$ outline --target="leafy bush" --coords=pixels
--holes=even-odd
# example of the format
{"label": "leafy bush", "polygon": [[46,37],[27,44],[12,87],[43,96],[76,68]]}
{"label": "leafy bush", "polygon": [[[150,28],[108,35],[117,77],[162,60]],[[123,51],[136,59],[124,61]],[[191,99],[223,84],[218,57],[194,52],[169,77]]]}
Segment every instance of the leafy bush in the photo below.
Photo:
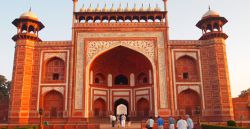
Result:
{"label": "leafy bush", "polygon": [[224,126],[212,125],[207,125],[203,124],[201,125],[202,129],[245,129],[240,127]]}
{"label": "leafy bush", "polygon": [[38,129],[37,126],[26,126],[22,127],[16,127],[12,129]]}
{"label": "leafy bush", "polygon": [[236,127],[236,122],[232,120],[228,120],[230,121],[227,121],[227,126],[232,126]]}

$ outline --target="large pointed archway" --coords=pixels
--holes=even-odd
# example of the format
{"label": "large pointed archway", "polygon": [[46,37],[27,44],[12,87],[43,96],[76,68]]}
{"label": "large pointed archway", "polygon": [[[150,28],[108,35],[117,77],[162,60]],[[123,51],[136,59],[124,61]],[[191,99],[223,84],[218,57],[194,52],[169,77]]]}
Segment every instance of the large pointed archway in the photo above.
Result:
{"label": "large pointed archway", "polygon": [[[132,114],[137,114],[135,102],[136,98],[140,97],[140,94],[145,92],[147,94],[144,94],[147,98],[153,98],[154,90],[154,76],[153,74],[154,70],[150,60],[144,55],[139,52],[123,46],[118,46],[103,53],[94,59],[91,64],[88,73],[89,73],[88,80],[89,84],[91,90],[89,98],[96,98],[100,96],[107,100],[107,106],[109,114],[117,114],[117,107],[121,104],[125,105],[127,109],[127,114],[130,114],[130,112],[136,112]],[[117,105],[112,105],[118,98],[126,98],[124,102]],[[149,107],[153,107],[154,103],[153,99],[149,103]],[[92,99],[89,105],[93,105],[94,101]],[[153,113],[153,108],[149,108],[150,112]],[[91,106],[89,112],[94,112]],[[138,92],[138,94],[132,94],[132,91],[136,93]],[[102,75],[102,78],[99,76]]]}

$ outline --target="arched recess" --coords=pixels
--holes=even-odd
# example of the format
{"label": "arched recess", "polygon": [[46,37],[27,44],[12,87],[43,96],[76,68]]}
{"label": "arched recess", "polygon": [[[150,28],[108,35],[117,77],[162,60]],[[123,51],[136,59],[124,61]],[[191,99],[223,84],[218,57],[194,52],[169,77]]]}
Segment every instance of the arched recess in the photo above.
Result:
{"label": "arched recess", "polygon": [[[91,70],[95,71],[93,69],[94,64],[98,58],[99,60],[101,56],[114,50],[118,50],[121,48],[126,48],[123,50],[129,51],[133,51],[133,53],[136,53],[140,55],[146,60],[143,61],[147,61],[150,66],[150,68],[146,69],[152,71],[152,77],[153,83],[156,79],[156,72],[153,71],[156,71],[156,65],[154,61],[154,57],[152,56],[150,52],[144,52],[147,50],[140,50],[138,46],[133,47],[132,45],[123,43],[118,44],[110,45],[103,47],[101,47],[103,48],[93,52],[91,48],[89,52],[88,50],[87,53],[90,53],[89,58],[87,58],[86,73],[88,75],[89,75]],[[84,76],[87,81],[85,82],[86,86],[85,88],[88,89],[90,85],[89,84],[89,76]],[[85,90],[85,101],[88,102],[90,97],[88,93],[88,90]],[[89,109],[90,109],[88,105],[84,105],[87,110],[85,110],[85,116],[87,117],[89,113]],[[155,89],[156,88],[156,84],[152,83],[152,85]],[[154,96],[154,100],[158,100],[157,99],[157,97],[155,94]],[[111,73],[108,72],[107,74],[109,75],[113,75],[115,74]],[[154,106],[157,106],[156,101],[154,101]],[[156,107],[154,112],[157,113],[157,109]],[[114,77],[110,76],[111,79],[114,79]],[[108,63],[110,62],[106,61],[104,62]],[[77,105],[76,102],[75,105]],[[111,66],[113,65],[108,65]],[[76,82],[79,83],[81,82]],[[111,86],[113,85],[108,85]],[[113,58],[112,60],[114,60]],[[106,76],[106,72],[105,74]],[[112,82],[114,82],[113,80]],[[92,103],[91,101],[90,103]],[[79,105],[80,107],[80,104]]]}
{"label": "arched recess", "polygon": [[142,72],[143,73],[140,73],[137,77],[137,84],[141,85],[142,84],[148,84],[149,82],[149,80],[147,74],[146,74]]}
{"label": "arched recess", "polygon": [[176,64],[175,68],[176,74],[176,80],[179,81],[198,81],[199,79],[198,67],[198,63],[197,60],[192,57],[188,56],[189,55],[185,55],[181,57],[176,60]]}
{"label": "arched recess", "polygon": [[186,114],[193,115],[195,114],[195,110],[196,108],[201,106],[201,99],[198,93],[193,90],[189,89],[183,91],[179,94],[178,95],[178,107],[180,115],[184,115]]}
{"label": "arched recess", "polygon": [[114,113],[117,114],[117,109],[120,104],[121,106],[121,104],[126,106],[127,108],[126,107],[127,111],[124,112],[127,112],[127,116],[129,113],[129,104],[127,100],[121,98],[121,99],[116,100],[114,104]]}
{"label": "arched recess", "polygon": [[100,117],[108,115],[107,114],[107,105],[105,101],[101,98],[99,98],[95,100],[93,106],[94,116],[96,117]]}
{"label": "arched recess", "polygon": [[57,91],[53,90],[49,92],[44,95],[43,100],[43,108],[45,112],[45,116],[47,114],[49,117],[54,118],[58,118],[63,117],[63,111],[64,99],[62,94]]}
{"label": "arched recess", "polygon": [[101,73],[97,73],[96,75],[95,73],[94,79],[94,83],[97,84],[104,84],[106,81],[105,76]]}
{"label": "arched recess", "polygon": [[46,82],[61,82],[65,81],[65,62],[61,59],[57,57],[54,57],[50,59],[45,62],[43,73],[44,73],[43,76],[43,80]]}
{"label": "arched recess", "polygon": [[144,98],[142,98],[138,100],[136,104],[136,109],[137,115],[138,117],[142,117],[147,118],[149,115],[150,109],[150,105],[148,100]]}

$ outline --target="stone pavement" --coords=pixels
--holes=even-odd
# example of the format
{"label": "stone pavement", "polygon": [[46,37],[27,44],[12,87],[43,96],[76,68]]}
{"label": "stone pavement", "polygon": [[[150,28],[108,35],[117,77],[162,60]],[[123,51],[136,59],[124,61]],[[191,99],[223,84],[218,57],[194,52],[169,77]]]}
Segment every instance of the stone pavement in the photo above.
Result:
{"label": "stone pavement", "polygon": [[141,129],[140,126],[141,128],[141,123],[132,123],[130,127],[126,126],[125,128],[120,128],[122,127],[118,128],[117,125],[114,127],[111,126],[111,123],[103,123],[101,124],[100,125],[100,129]]}

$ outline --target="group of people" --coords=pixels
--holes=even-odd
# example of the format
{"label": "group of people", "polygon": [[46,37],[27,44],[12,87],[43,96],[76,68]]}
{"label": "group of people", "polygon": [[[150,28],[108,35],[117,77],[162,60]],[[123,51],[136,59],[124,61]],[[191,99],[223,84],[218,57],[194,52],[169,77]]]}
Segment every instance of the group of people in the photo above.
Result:
{"label": "group of people", "polygon": [[[194,128],[194,124],[192,119],[191,119],[189,115],[186,115],[186,119],[183,118],[185,117],[179,116],[176,124],[175,119],[171,116],[170,115],[168,119],[169,129],[175,129],[175,123],[176,125],[176,127],[179,129],[192,129]],[[146,128],[149,129],[153,129],[154,125],[154,121],[153,117],[150,117],[146,122]],[[164,129],[164,120],[159,116],[158,115],[157,123],[158,129]]]}
{"label": "group of people", "polygon": [[130,122],[127,118],[125,114],[120,114],[122,115],[117,115],[117,118],[115,115],[111,115],[110,118],[112,125],[112,127],[115,127],[116,123],[118,127],[122,126],[120,127],[125,128],[126,124],[126,118],[128,122],[129,121]]}

